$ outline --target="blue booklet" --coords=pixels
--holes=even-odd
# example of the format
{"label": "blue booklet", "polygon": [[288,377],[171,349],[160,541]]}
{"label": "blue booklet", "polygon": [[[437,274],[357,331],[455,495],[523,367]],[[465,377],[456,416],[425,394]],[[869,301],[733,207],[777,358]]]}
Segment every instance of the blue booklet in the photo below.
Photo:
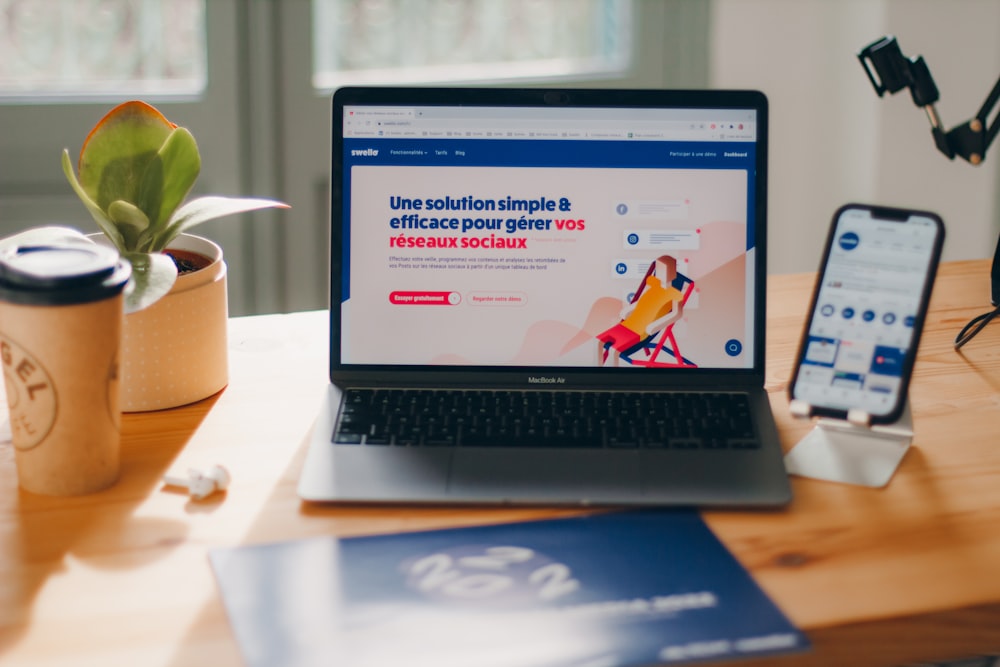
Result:
{"label": "blue booklet", "polygon": [[809,643],[770,600],[693,510],[638,510],[549,520],[357,538],[316,538],[215,550],[209,554],[232,628],[248,666],[316,666],[385,667],[391,665],[447,667],[613,667],[720,660],[806,650]]}

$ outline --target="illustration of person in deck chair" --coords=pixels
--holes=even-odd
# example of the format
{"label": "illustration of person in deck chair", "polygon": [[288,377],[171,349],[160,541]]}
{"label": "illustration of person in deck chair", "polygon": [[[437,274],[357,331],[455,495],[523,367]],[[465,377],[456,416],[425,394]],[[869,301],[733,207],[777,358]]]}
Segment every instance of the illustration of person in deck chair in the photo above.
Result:
{"label": "illustration of person in deck chair", "polygon": [[[598,342],[598,366],[617,366],[623,357],[629,364],[641,366],[676,367],[691,367],[696,365],[682,358],[672,331],[673,324],[682,317],[684,305],[694,286],[693,281],[681,276],[682,280],[678,280],[675,257],[663,255],[652,262],[643,280],[629,304],[622,309],[620,322],[597,336]],[[674,360],[669,362],[656,361],[666,342],[670,342],[669,354],[673,355]],[[645,350],[646,359],[631,359],[639,350]],[[659,342],[652,343],[659,333]]]}

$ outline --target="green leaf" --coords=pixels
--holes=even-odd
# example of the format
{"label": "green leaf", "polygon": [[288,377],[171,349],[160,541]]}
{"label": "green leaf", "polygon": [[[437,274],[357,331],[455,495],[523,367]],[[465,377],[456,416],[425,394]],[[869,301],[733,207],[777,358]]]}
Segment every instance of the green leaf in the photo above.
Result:
{"label": "green leaf", "polygon": [[132,203],[121,200],[116,200],[109,205],[108,216],[122,236],[123,244],[128,251],[134,251],[138,249],[137,242],[140,236],[150,225],[149,221],[145,213]]}
{"label": "green leaf", "polygon": [[104,210],[115,200],[138,201],[139,188],[148,165],[175,127],[156,108],[142,102],[132,101],[120,105],[111,110],[92,130],[81,151],[79,165],[79,182],[92,200]]}
{"label": "green leaf", "polygon": [[121,255],[132,265],[132,273],[129,284],[126,288],[124,309],[126,313],[132,313],[143,309],[151,305],[169,292],[177,278],[177,270],[172,258],[167,255],[156,253],[152,254],[131,252]]}
{"label": "green leaf", "polygon": [[187,196],[199,176],[201,164],[200,156],[196,142],[192,134],[185,128],[175,128],[147,166],[138,194],[137,205],[148,216],[152,235],[156,233],[165,226],[170,217]]}
{"label": "green leaf", "polygon": [[126,250],[123,237],[103,210],[93,201],[80,184],[73,169],[68,150],[64,150],[62,156],[62,167],[66,177],[74,191],[84,204],[101,231],[105,234],[116,248],[122,253]]}
{"label": "green leaf", "polygon": [[149,250],[156,251],[164,249],[176,236],[194,226],[210,220],[234,214],[267,208],[291,208],[286,204],[276,200],[252,198],[236,198],[217,196],[206,196],[189,201],[175,212],[164,231],[156,236]]}

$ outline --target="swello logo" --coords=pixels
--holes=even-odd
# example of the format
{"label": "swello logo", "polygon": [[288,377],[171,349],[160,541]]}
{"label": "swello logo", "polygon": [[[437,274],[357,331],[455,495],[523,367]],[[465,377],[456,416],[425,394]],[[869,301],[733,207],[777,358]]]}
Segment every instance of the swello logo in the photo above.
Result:
{"label": "swello logo", "polygon": [[848,251],[855,249],[860,244],[860,237],[854,232],[847,232],[839,237],[838,243],[843,250]]}
{"label": "swello logo", "polygon": [[351,149],[351,156],[358,157],[372,157],[377,156],[379,152],[378,149],[370,148],[365,149]]}

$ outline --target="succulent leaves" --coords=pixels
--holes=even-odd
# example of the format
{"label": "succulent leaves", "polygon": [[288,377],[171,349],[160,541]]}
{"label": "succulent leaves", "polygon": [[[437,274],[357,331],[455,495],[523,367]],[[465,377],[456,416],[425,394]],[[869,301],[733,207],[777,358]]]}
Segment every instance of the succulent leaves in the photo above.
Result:
{"label": "succulent leaves", "polygon": [[161,253],[178,234],[201,222],[233,214],[265,208],[289,208],[276,200],[209,196],[185,202],[200,173],[201,160],[196,141],[190,131],[169,121],[154,107],[142,101],[128,101],[114,108],[94,127],[83,144],[78,163],[78,175],[74,170],[68,150],[63,150],[62,167],[68,181],[103,233],[133,266],[134,287],[125,307],[128,313],[148,305],[167,292],[176,278],[176,269],[169,257],[146,258],[152,254]]}

